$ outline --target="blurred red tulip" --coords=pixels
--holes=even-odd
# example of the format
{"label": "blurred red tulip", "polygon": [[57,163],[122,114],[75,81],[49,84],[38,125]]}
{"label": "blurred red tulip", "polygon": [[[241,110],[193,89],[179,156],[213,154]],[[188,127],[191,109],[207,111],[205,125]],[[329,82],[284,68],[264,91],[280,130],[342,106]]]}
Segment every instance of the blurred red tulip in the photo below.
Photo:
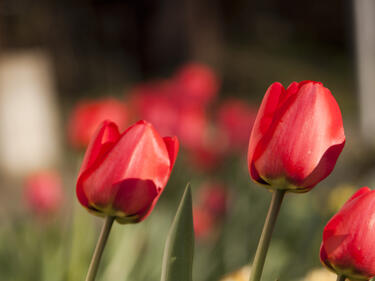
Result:
{"label": "blurred red tulip", "polygon": [[179,113],[178,118],[176,124],[176,134],[179,138],[182,146],[191,150],[199,149],[205,141],[209,128],[209,123],[204,109],[187,105],[179,107]]}
{"label": "blurred red tulip", "polygon": [[202,185],[199,190],[198,199],[199,205],[202,206],[210,212],[216,219],[220,219],[226,214],[229,201],[229,196],[227,188],[223,185],[218,183],[212,182],[207,182]]}
{"label": "blurred red tulip", "polygon": [[174,78],[174,80],[176,83],[179,91],[178,98],[185,102],[194,103],[201,105],[205,105],[212,101],[216,98],[218,91],[219,87],[219,83],[218,79],[212,69],[205,65],[197,63],[189,63],[184,66],[178,70]]}
{"label": "blurred red tulip", "polygon": [[198,146],[188,149],[188,159],[191,165],[198,171],[206,173],[212,171],[220,166],[222,162],[224,155],[224,151],[221,143],[216,140],[210,138],[206,140],[202,140],[202,141]]}
{"label": "blurred red tulip", "polygon": [[375,276],[375,230],[374,226],[375,218],[375,191],[371,190],[367,187],[363,187],[354,194],[344,205],[337,214],[332,217],[325,227],[323,233],[323,239],[320,251],[320,258],[323,264],[339,275],[343,275],[353,281],[362,280],[368,280]]}
{"label": "blurred red tulip", "polygon": [[201,208],[196,207],[194,208],[193,209],[193,218],[194,230],[195,236],[199,239],[205,239],[209,237],[211,235],[214,228],[214,218],[211,213],[206,210],[207,209]]}
{"label": "blurred red tulip", "polygon": [[197,205],[193,209],[194,223],[194,227],[195,233],[197,238],[201,239],[205,239],[212,236],[219,228],[227,211],[228,203],[229,199],[228,193],[226,189],[223,185],[213,182],[206,182],[199,188],[198,197],[196,201]]}
{"label": "blurred red tulip", "polygon": [[50,171],[42,171],[30,175],[26,180],[25,185],[25,196],[27,203],[31,209],[36,215],[41,216],[48,216],[53,214],[57,212],[61,206],[63,198],[62,184],[61,179],[57,173]]}
{"label": "blurred red tulip", "polygon": [[131,106],[134,111],[136,116],[153,124],[160,133],[166,135],[174,135],[178,136],[182,146],[189,149],[195,149],[201,146],[208,129],[208,122],[205,109],[201,107],[198,107],[191,103],[182,102],[173,98],[174,93],[174,88],[171,82],[165,81],[161,81],[138,86],[131,94]]}
{"label": "blurred red tulip", "polygon": [[244,101],[236,99],[226,100],[219,108],[218,111],[218,125],[221,130],[228,141],[228,149],[234,149],[241,150],[247,146],[252,128],[255,121],[256,115],[256,109],[250,106]]}
{"label": "blurred red tulip", "polygon": [[128,110],[125,104],[113,98],[109,98],[107,99],[82,101],[75,106],[69,120],[68,131],[69,140],[72,146],[76,148],[85,148],[88,144],[98,126],[105,120],[109,120],[117,123],[120,129],[125,129],[128,124]]}
{"label": "blurred red tulip", "polygon": [[133,223],[143,220],[152,210],[167,183],[178,152],[178,141],[176,137],[161,137],[151,124],[145,121],[140,121],[130,127],[121,135],[115,123],[106,121],[101,126],[91,141],[84,158],[78,178],[76,192],[80,203],[90,211],[97,215],[106,216],[115,216],[117,221],[121,223]]}
{"label": "blurred red tulip", "polygon": [[176,135],[176,126],[179,114],[178,108],[171,97],[172,88],[170,83],[166,81],[157,81],[159,82],[148,83],[137,86],[131,93],[131,100],[130,102],[133,115],[141,119],[146,120],[154,125],[155,129],[163,135]]}
{"label": "blurred red tulip", "polygon": [[284,189],[294,192],[306,192],[312,188],[331,173],[344,146],[345,138],[341,113],[336,101],[328,89],[318,82],[304,81],[299,83],[293,82],[286,91],[280,83],[271,84],[264,97],[251,133],[248,155],[248,165],[250,174],[253,180],[272,189]]}

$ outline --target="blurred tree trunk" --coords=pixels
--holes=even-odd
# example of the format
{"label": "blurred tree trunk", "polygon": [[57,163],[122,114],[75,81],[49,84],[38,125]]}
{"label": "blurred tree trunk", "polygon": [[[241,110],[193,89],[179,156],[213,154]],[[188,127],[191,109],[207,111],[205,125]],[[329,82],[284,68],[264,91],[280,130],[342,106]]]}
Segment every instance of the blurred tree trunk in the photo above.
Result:
{"label": "blurred tree trunk", "polygon": [[375,34],[374,30],[375,26],[375,2],[372,0],[353,0],[354,9],[355,27],[356,57],[357,75],[358,87],[360,99],[360,112],[362,136],[366,142],[370,144],[375,143],[375,112],[374,108],[375,102],[375,97],[374,93],[375,85]]}
{"label": "blurred tree trunk", "polygon": [[223,38],[221,22],[222,22],[221,9],[221,1],[209,0],[185,0],[186,10],[186,20],[189,51],[190,58],[193,60],[201,61],[209,64],[218,69],[220,69],[221,60],[223,48]]}

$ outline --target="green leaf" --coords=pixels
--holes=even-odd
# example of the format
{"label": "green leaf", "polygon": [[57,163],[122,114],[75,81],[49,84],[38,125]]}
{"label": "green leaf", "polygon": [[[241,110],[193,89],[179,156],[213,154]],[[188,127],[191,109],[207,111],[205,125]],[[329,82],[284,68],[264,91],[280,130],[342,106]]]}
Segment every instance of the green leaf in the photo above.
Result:
{"label": "green leaf", "polygon": [[192,204],[191,189],[189,183],[186,188],[174,219],[168,235],[164,252],[161,281],[192,281],[192,271],[194,248],[194,234],[193,225]]}

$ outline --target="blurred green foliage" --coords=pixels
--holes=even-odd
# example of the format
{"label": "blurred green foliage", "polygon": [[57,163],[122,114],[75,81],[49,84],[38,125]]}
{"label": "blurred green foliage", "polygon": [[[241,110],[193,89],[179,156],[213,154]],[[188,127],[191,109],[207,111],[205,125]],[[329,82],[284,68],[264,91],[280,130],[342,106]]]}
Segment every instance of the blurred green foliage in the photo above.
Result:
{"label": "blurred green foliage", "polygon": [[[67,205],[71,210],[50,222],[40,221],[29,216],[15,217],[5,223],[0,231],[0,280],[59,281],[67,281],[84,280],[103,219],[92,216],[76,202],[75,198],[71,198],[74,202]],[[193,281],[214,281],[250,262],[254,254],[271,196],[270,192],[250,182],[244,160],[234,156],[216,172],[221,181],[229,187],[232,195],[227,213],[222,224],[209,239],[201,240],[196,238]],[[174,173],[154,211],[144,222],[132,225],[120,225],[115,223],[100,266],[97,280],[150,281],[160,281],[163,252],[167,234],[183,191],[184,182],[189,178],[195,178],[192,182],[193,194],[197,191],[197,185],[207,177],[185,168],[184,159],[179,159]],[[333,187],[323,182],[307,194],[287,194],[280,213],[265,267],[264,280],[295,280],[304,276],[309,269],[320,266],[319,258],[319,249],[323,227],[333,213],[329,205],[329,198],[326,194],[331,192]]]}

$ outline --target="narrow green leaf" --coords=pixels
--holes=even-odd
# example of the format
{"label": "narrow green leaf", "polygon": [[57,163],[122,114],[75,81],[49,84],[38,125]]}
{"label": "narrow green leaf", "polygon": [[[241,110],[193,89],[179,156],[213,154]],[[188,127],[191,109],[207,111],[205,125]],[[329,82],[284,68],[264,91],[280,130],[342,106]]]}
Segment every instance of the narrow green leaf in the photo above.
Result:
{"label": "narrow green leaf", "polygon": [[192,205],[192,201],[190,184],[188,184],[186,188],[174,219],[167,238],[164,252],[161,281],[192,281],[192,272],[194,248],[194,235],[193,226]]}

